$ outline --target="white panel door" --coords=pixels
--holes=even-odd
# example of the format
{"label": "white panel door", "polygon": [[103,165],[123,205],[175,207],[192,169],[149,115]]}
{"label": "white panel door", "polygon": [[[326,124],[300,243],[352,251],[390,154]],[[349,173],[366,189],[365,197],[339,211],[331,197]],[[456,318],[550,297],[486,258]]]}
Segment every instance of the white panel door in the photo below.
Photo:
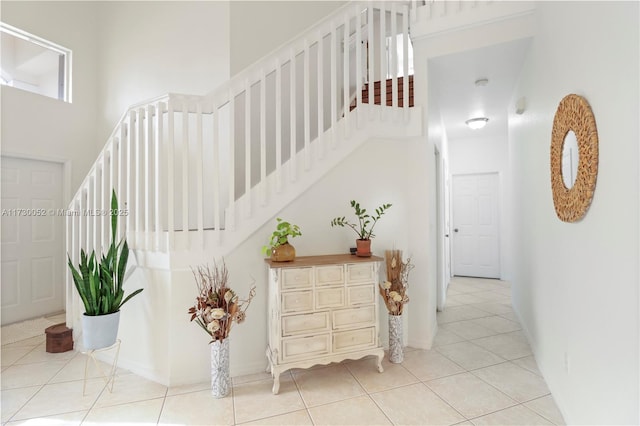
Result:
{"label": "white panel door", "polygon": [[64,224],[62,216],[58,217],[51,210],[62,209],[62,164],[51,162],[2,157],[1,164],[1,274],[1,321],[3,325],[64,310],[64,273],[65,261],[63,241]]}
{"label": "white panel door", "polygon": [[500,278],[499,233],[498,201],[499,187],[498,174],[453,175],[453,199],[453,241],[454,275],[490,278]]}

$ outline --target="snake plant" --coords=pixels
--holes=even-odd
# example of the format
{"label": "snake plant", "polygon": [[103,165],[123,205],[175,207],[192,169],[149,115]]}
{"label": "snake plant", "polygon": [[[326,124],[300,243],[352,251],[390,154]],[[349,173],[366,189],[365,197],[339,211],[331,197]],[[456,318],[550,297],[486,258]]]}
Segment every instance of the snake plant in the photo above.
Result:
{"label": "snake plant", "polygon": [[138,289],[124,298],[123,282],[129,254],[128,244],[124,238],[117,244],[115,242],[117,234],[118,211],[118,202],[114,189],[112,193],[111,204],[111,243],[107,252],[98,259],[94,249],[89,257],[83,248],[81,251],[78,269],[75,268],[69,256],[68,262],[73,278],[75,286],[85,307],[85,315],[91,316],[106,315],[119,311],[122,305],[144,289]]}

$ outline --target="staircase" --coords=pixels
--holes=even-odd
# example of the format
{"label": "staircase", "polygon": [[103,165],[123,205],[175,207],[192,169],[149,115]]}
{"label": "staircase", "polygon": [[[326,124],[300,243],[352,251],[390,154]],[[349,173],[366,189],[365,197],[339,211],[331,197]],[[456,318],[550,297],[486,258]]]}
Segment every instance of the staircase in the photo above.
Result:
{"label": "staircase", "polygon": [[[403,107],[404,105],[404,98],[403,93],[405,85],[403,76],[397,78],[396,86],[394,86],[394,79],[386,79],[385,102],[386,106]],[[369,94],[369,83],[365,83],[364,87],[362,90],[362,102],[366,104],[371,103],[375,105],[382,105],[383,94],[381,89],[382,85],[381,81],[374,82],[373,98],[373,102],[370,101]],[[409,75],[408,80],[409,84],[407,86],[409,91],[408,98],[409,107],[414,107],[413,75]],[[350,105],[350,110],[353,111],[357,106],[355,98]]]}
{"label": "staircase", "polygon": [[[408,109],[414,103],[407,82],[410,10],[411,2],[349,3],[296,38],[249,67],[209,94],[198,96],[172,93],[132,106],[124,113],[70,204],[69,210],[77,213],[67,217],[67,252],[74,263],[78,262],[81,250],[101,252],[110,242],[109,202],[112,187],[117,192],[120,206],[119,238],[126,237],[133,255],[129,265],[146,267],[161,264],[164,269],[184,268],[201,258],[211,259],[225,256],[364,143],[373,138],[415,137],[421,133],[421,112]],[[67,275],[67,323],[74,328],[74,337],[78,342],[83,308]],[[188,373],[166,366],[145,375],[167,384],[178,374],[186,378]],[[386,92],[376,95],[367,89],[369,82],[384,80],[388,74],[393,100],[386,101]],[[167,303],[183,298],[182,287],[168,278]],[[176,322],[186,322],[179,319],[183,306],[153,307],[161,312],[176,312]],[[127,367],[144,375],[139,369],[150,361],[142,360]],[[122,317],[121,334],[126,336],[124,330],[127,319]],[[145,278],[134,286],[149,285]],[[357,109],[346,108],[354,100]],[[120,360],[128,358],[124,348]],[[403,43],[394,42],[399,33]],[[398,69],[406,70],[398,77]]]}
{"label": "staircase", "polygon": [[[405,75],[386,79],[388,92],[379,93],[380,75],[397,74],[399,56],[404,57],[406,71],[407,59],[391,42],[387,51],[387,37],[402,33],[405,52],[409,45],[409,3],[385,2],[345,6],[300,36],[234,77],[221,87],[204,96],[169,94],[132,106],[123,115],[70,204],[70,210],[78,213],[68,218],[67,252],[78,260],[80,249],[101,251],[109,243],[109,216],[101,213],[108,210],[111,188],[116,189],[122,209],[120,236],[126,235],[131,249],[166,253],[183,250],[212,249],[222,255],[249,235],[257,224],[272,217],[281,205],[282,197],[295,197],[295,191],[304,190],[305,175],[322,175],[315,170],[329,168],[369,137],[370,123],[378,120],[380,113],[373,105],[383,104],[404,111],[400,118],[386,124],[390,135],[402,135],[409,118],[408,106],[413,106],[412,77]],[[343,108],[353,100],[359,111]],[[369,81],[376,81],[374,93],[368,91]],[[411,85],[402,85],[407,78]]]}

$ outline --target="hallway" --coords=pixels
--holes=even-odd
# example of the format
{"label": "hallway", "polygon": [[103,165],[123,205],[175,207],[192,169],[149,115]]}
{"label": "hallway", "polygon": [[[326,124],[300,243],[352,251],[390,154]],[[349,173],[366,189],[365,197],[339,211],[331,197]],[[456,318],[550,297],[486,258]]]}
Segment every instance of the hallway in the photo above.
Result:
{"label": "hallway", "polygon": [[446,309],[438,314],[439,330],[433,350],[406,349],[404,363],[395,365],[384,361],[385,373],[379,374],[374,367],[375,360],[367,359],[283,373],[281,377],[282,387],[278,397],[271,394],[272,379],[265,373],[233,378],[232,396],[216,400],[211,397],[207,382],[192,386],[166,387],[122,370],[118,374],[112,394],[106,389],[101,379],[93,378],[88,381],[87,396],[82,396],[85,355],[74,352],[51,354],[45,352],[44,336],[2,346],[2,423],[11,425],[34,424],[96,425],[101,424],[166,424],[199,425],[222,424],[300,424],[371,425],[391,424],[534,425],[565,424],[540,373],[510,305],[510,287],[504,281],[454,278],[449,287]]}

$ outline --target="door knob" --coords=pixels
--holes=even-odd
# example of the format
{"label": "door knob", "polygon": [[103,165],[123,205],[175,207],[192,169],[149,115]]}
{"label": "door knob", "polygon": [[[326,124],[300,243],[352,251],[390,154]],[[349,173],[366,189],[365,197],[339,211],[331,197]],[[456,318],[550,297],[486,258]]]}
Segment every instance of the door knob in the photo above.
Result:
{"label": "door knob", "polygon": [[458,228],[455,228],[454,231],[455,232],[457,233],[458,232]]}

